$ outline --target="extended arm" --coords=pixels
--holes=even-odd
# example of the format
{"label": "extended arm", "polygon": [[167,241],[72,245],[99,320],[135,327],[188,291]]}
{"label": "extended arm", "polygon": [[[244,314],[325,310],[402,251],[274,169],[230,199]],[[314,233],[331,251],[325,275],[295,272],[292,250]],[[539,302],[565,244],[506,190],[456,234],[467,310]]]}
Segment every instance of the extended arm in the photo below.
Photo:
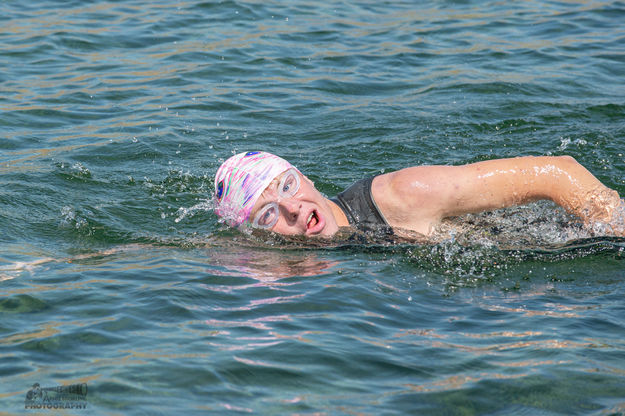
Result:
{"label": "extended arm", "polygon": [[390,225],[429,234],[434,226],[443,218],[467,213],[484,211],[522,204],[542,199],[550,199],[587,223],[595,221],[610,222],[614,211],[621,203],[618,193],[601,184],[590,172],[570,157],[525,157],[487,161],[461,166],[422,166],[409,168],[377,177],[373,185],[373,196]]}

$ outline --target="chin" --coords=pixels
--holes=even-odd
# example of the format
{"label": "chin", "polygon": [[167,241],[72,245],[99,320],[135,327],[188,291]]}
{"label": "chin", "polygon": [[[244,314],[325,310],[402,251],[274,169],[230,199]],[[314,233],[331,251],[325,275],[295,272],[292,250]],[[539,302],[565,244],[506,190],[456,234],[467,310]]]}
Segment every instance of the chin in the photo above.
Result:
{"label": "chin", "polygon": [[319,235],[325,237],[331,237],[333,236],[338,232],[339,228],[336,224],[328,224]]}

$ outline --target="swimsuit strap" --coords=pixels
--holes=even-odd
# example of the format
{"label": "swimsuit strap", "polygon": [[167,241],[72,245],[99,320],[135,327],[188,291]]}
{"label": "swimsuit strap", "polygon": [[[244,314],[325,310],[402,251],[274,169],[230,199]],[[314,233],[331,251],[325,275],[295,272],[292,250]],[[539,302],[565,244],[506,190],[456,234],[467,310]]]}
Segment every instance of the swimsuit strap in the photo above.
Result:
{"label": "swimsuit strap", "polygon": [[332,199],[330,199],[342,209],[351,225],[364,231],[368,231],[372,229],[386,229],[388,232],[391,228],[380,211],[372,197],[371,192],[371,187],[374,177],[372,176],[358,181]]}

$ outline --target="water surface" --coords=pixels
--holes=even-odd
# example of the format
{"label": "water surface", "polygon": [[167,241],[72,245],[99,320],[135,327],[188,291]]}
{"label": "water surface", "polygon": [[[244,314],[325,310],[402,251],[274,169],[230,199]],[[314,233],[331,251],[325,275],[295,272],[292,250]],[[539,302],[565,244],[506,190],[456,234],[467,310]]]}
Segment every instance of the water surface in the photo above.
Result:
{"label": "water surface", "polygon": [[442,1],[431,3],[358,1],[347,4],[298,1],[147,2],[37,1],[0,3],[0,366],[2,403],[9,414],[23,411],[26,394],[36,382],[43,387],[87,383],[88,411],[98,414],[169,414],[180,409],[190,414],[305,414],[612,415],[625,413],[624,242],[588,233],[549,203],[464,219],[480,227],[437,244],[340,244],[308,247],[271,237],[248,236],[225,228],[211,212],[212,177],[220,163],[233,153],[263,149],[289,159],[330,197],[361,177],[419,164],[458,164],[519,155],[572,155],[610,187],[625,195],[625,3],[617,1],[481,2]]}

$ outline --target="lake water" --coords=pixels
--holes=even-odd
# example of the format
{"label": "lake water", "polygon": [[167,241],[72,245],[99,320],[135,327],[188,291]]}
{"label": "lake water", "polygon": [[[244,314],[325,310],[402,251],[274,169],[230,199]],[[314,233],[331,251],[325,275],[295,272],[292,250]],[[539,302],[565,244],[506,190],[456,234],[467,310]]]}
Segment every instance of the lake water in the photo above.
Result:
{"label": "lake water", "polygon": [[87,410],[64,410],[72,414],[242,414],[625,415],[625,242],[584,231],[562,212],[546,203],[463,219],[476,230],[433,245],[348,243],[316,248],[227,230],[212,213],[213,174],[224,159],[243,150],[268,150],[293,162],[329,197],[364,176],[421,164],[456,164],[523,155],[573,155],[607,185],[625,194],[625,7],[623,1],[437,1],[433,2],[187,1],[6,1],[0,4],[0,399],[7,414],[24,412],[26,394],[38,383],[42,388],[85,384]]}

